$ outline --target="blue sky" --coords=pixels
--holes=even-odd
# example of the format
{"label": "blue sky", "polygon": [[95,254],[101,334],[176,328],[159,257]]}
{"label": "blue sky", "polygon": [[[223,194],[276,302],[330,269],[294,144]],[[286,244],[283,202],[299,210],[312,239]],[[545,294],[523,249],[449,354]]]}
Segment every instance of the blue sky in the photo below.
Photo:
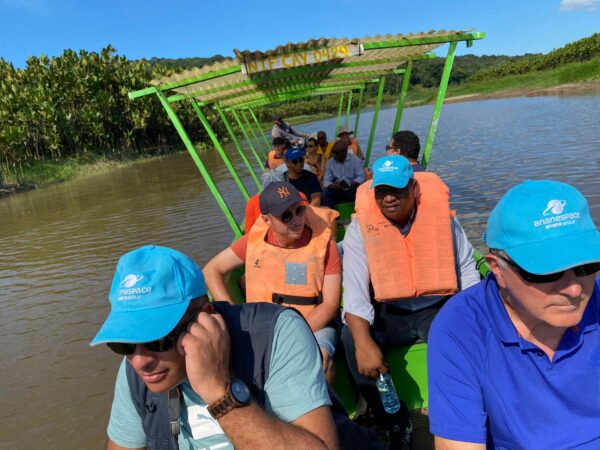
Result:
{"label": "blue sky", "polygon": [[28,56],[45,54],[51,56],[60,55],[64,49],[98,51],[110,43],[120,54],[132,59],[158,57],[178,58],[219,54],[233,56],[232,49],[266,50],[287,42],[296,42],[319,37],[361,37],[365,35],[414,32],[447,29],[484,31],[488,36],[468,50],[464,45],[459,46],[458,54],[504,54],[545,53],[571,42],[600,31],[600,0],[359,0],[241,1],[174,0],[169,2],[150,0],[0,0],[0,57],[18,67],[24,67]]}

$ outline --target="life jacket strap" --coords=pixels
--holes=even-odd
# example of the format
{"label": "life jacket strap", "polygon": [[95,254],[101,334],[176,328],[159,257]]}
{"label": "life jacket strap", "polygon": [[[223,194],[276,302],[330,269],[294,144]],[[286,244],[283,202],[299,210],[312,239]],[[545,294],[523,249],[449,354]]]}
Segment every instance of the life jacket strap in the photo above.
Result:
{"label": "life jacket strap", "polygon": [[322,296],[305,297],[307,296],[298,296],[275,293],[272,293],[272,302],[278,304],[287,303],[285,304],[302,305],[319,305],[322,301]]}

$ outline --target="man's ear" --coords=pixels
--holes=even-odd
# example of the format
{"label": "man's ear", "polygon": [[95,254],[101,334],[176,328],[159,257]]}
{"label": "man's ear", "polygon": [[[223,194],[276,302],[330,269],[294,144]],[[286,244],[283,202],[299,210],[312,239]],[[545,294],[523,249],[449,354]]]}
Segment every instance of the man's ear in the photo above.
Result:
{"label": "man's ear", "polygon": [[262,219],[263,219],[268,226],[271,226],[271,218],[266,214],[261,214]]}
{"label": "man's ear", "polygon": [[498,285],[502,288],[506,288],[506,283],[504,279],[504,274],[499,262],[498,257],[488,252],[484,256],[485,260],[490,268],[490,269],[496,278]]}

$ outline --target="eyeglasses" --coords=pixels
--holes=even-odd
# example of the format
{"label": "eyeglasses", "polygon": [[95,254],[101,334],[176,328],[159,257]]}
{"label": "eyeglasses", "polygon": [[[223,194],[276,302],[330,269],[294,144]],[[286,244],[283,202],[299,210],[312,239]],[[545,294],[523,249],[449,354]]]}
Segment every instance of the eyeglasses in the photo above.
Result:
{"label": "eyeglasses", "polygon": [[296,165],[301,163],[303,164],[305,159],[303,158],[297,158],[299,159],[290,160],[289,162],[292,164]]}
{"label": "eyeglasses", "polygon": [[317,146],[314,144],[306,144],[307,149],[308,148],[313,148]]}
{"label": "eyeglasses", "polygon": [[284,223],[288,223],[292,220],[294,216],[299,216],[299,217],[304,215],[306,210],[306,206],[304,205],[300,205],[294,210],[288,210],[283,213],[280,217],[280,220]]}
{"label": "eyeglasses", "polygon": [[[175,328],[173,331],[163,338],[154,341],[138,344],[144,346],[148,350],[152,352],[165,352],[171,349],[175,344],[179,336],[187,327],[189,323],[195,321],[200,311],[198,310],[187,320],[180,326]],[[127,356],[131,355],[135,352],[137,344],[133,343],[110,342],[106,344],[112,351],[120,355]]]}
{"label": "eyeglasses", "polygon": [[578,277],[588,276],[600,271],[600,263],[591,263],[578,266],[558,272],[540,275],[541,274],[534,274],[526,271],[509,258],[499,254],[497,250],[493,249],[490,249],[490,253],[498,257],[503,260],[514,269],[521,278],[528,283],[541,284],[555,282],[561,279],[564,274],[567,270],[573,270],[574,274]]}

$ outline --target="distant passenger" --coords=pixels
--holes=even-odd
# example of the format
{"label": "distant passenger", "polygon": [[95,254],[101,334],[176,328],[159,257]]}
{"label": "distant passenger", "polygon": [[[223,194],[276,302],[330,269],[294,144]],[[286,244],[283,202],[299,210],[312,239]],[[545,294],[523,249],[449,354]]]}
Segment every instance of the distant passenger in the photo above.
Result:
{"label": "distant passenger", "polygon": [[297,148],[291,148],[286,151],[285,155],[285,163],[288,169],[284,174],[285,180],[293,185],[300,192],[304,194],[309,201],[311,206],[317,207],[321,205],[321,186],[316,175],[305,169],[305,152]]}
{"label": "distant passenger", "polygon": [[373,380],[391,370],[383,352],[391,348],[413,344],[419,339],[427,341],[430,324],[449,296],[478,282],[480,278],[472,258],[473,248],[450,207],[448,188],[436,174],[428,172],[414,174],[408,161],[404,156],[392,155],[377,159],[373,166],[373,180],[362,185],[356,197],[356,216],[347,229],[343,243],[344,328],[342,338],[351,372],[362,394],[380,426],[391,434],[392,448],[408,448],[411,427],[407,406],[403,404],[396,414],[386,414]]}
{"label": "distant passenger", "polygon": [[[353,132],[348,126],[344,124],[345,125],[341,125],[338,131],[338,139],[343,141],[347,143],[350,151],[361,160],[364,160],[365,158],[359,145],[357,139],[352,138]],[[329,159],[329,155],[327,155],[325,159]]]}
{"label": "distant passenger", "polygon": [[248,234],[239,239],[207,263],[203,270],[209,291],[215,299],[233,302],[226,287],[225,276],[234,269],[245,265],[246,287],[246,302],[271,302],[297,309],[305,318],[313,331],[322,353],[325,373],[328,381],[332,381],[334,365],[332,360],[338,336],[331,324],[339,312],[341,289],[341,264],[337,246],[332,237],[332,222],[339,216],[335,210],[307,206],[295,187],[288,182],[275,182],[268,185],[260,196],[260,208],[262,215],[256,222]]}
{"label": "distant passenger", "polygon": [[272,140],[273,148],[269,153],[266,161],[265,162],[265,168],[269,170],[274,170],[278,168],[283,164],[284,160],[284,155],[285,151],[291,147],[290,141],[285,138],[277,137]]}
{"label": "distant passenger", "polygon": [[600,267],[600,234],[590,215],[588,202],[580,192],[568,184],[549,180],[535,181],[528,180],[510,189],[490,213],[484,238],[489,250],[485,257],[492,274],[475,286],[458,294],[445,305],[431,327],[428,355],[430,430],[435,435],[436,447],[450,450],[498,448],[509,449],[600,449],[600,280],[596,275]]}
{"label": "distant passenger", "polygon": [[321,368],[320,354],[305,321],[294,311],[270,305],[232,305],[222,302],[209,302],[202,272],[190,258],[179,252],[165,247],[145,246],[123,255],[117,266],[110,294],[111,311],[91,345],[107,344],[121,358],[107,431],[109,450],[132,448],[140,449],[263,448],[313,448],[334,450],[338,448],[335,426],[330,408],[331,402]]}
{"label": "distant passenger", "polygon": [[339,140],[334,143],[331,151],[332,157],[327,163],[324,176],[323,187],[324,188],[322,201],[322,205],[332,208],[337,204],[343,202],[351,202],[355,199],[357,187],[366,180],[361,160],[348,151],[348,145],[346,141]]}
{"label": "distant passenger", "polygon": [[306,164],[310,166],[310,171],[316,175],[320,181],[322,180],[324,173],[325,168],[323,155],[318,150],[318,145],[316,137],[311,136],[307,139],[305,143],[306,159]]}
{"label": "distant passenger", "polygon": [[398,131],[393,136],[389,144],[386,148],[388,154],[400,154],[408,159],[414,172],[421,172],[426,170],[418,161],[418,158],[420,150],[420,144],[418,136],[413,131]]}
{"label": "distant passenger", "polygon": [[[335,142],[329,142],[327,135],[325,131],[318,131],[317,136],[317,152],[323,155],[325,165],[327,159],[330,157],[331,149],[334,143]],[[327,158],[324,156],[327,155]]]}
{"label": "distant passenger", "polygon": [[280,114],[277,114],[273,116],[274,123],[271,134],[274,139],[278,137],[288,139],[292,144],[296,144],[300,142],[300,138],[307,138],[308,135],[297,131],[292,128],[289,124],[285,122]]}

